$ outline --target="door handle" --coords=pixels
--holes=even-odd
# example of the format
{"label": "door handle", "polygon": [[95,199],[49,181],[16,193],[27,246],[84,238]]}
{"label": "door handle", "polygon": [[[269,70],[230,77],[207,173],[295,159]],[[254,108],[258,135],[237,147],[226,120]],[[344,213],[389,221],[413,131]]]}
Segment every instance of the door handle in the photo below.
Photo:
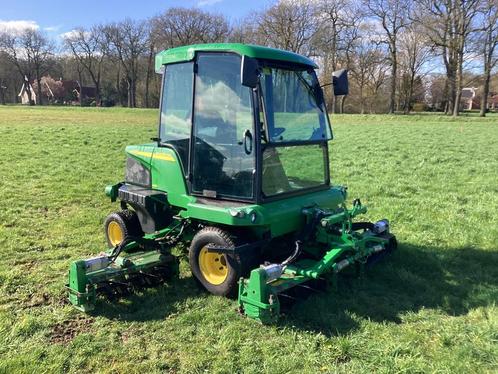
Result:
{"label": "door handle", "polygon": [[246,129],[244,133],[244,138],[243,142],[244,148],[245,153],[248,155],[252,153],[253,143],[253,137],[251,131],[248,129]]}

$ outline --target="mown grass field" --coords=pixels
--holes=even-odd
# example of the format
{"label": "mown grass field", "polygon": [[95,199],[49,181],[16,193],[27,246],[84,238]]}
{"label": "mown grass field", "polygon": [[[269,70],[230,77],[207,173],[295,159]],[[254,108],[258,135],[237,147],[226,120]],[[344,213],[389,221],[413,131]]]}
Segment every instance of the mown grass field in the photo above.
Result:
{"label": "mown grass field", "polygon": [[207,372],[231,373],[404,372],[475,373],[498,372],[498,157],[498,115],[481,118],[466,115],[456,120],[436,115],[390,116],[338,116],[333,118],[335,139],[331,146],[331,170],[334,183],[349,185],[350,198],[359,197],[369,205],[368,219],[390,218],[401,247],[394,255],[368,272],[364,279],[344,278],[337,292],[314,296],[291,310],[276,326],[263,326],[237,315],[235,301],[208,295],[196,288],[184,260],[181,279],[176,283],[142,292],[116,304],[101,302],[93,316],[82,315],[65,302],[64,282],[70,261],[94,255],[105,248],[102,224],[106,214],[118,208],[102,193],[105,185],[122,179],[125,160],[123,150],[126,144],[146,142],[156,134],[157,111],[153,110],[0,107],[0,365],[0,372],[163,372],[184,373]]}

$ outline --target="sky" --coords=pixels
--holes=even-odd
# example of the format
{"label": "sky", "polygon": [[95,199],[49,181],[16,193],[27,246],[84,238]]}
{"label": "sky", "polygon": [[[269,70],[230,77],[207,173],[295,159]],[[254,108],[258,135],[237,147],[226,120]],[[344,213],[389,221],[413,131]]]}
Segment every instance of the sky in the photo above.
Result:
{"label": "sky", "polygon": [[54,38],[77,27],[87,27],[96,24],[122,20],[126,18],[143,19],[159,14],[171,7],[197,7],[201,10],[223,14],[233,21],[243,18],[253,10],[259,10],[272,3],[271,0],[144,0],[131,1],[107,0],[79,0],[75,1],[65,0],[0,0],[0,28],[5,25],[22,27],[24,25],[30,25],[38,28]]}

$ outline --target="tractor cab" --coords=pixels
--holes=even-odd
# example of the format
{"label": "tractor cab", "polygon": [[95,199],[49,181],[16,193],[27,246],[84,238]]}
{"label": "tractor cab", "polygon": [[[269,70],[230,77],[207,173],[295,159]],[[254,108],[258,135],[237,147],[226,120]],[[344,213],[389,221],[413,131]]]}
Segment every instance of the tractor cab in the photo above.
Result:
{"label": "tractor cab", "polygon": [[232,44],[218,44],[175,48],[158,55],[157,65],[163,76],[158,146],[173,148],[178,156],[190,195],[225,200],[247,201],[257,203],[328,188],[330,184],[327,141],[333,138],[321,88],[315,73],[316,64],[307,58],[288,52],[263,47]]}

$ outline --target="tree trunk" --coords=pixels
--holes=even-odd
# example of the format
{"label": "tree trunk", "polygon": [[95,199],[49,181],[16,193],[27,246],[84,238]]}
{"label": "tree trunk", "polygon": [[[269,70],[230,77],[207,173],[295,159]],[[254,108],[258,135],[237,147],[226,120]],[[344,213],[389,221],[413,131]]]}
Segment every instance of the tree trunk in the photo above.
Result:
{"label": "tree trunk", "polygon": [[454,109],[455,103],[456,87],[455,82],[455,78],[453,74],[452,72],[448,78],[448,98],[447,109],[446,114],[448,115],[452,114]]}
{"label": "tree trunk", "polygon": [[132,95],[131,90],[131,81],[129,77],[127,79],[127,105],[128,107],[132,107],[132,103],[131,99]]}
{"label": "tree trunk", "polygon": [[78,70],[78,74],[79,82],[78,81],[80,91],[79,94],[79,98],[78,96],[79,101],[79,105],[82,106],[83,106],[82,93],[82,74],[81,70]]}
{"label": "tree trunk", "polygon": [[132,107],[135,108],[137,107],[136,100],[136,79],[135,76],[132,80],[131,90],[132,96]]}
{"label": "tree trunk", "polygon": [[37,73],[36,81],[37,79],[37,87],[38,105],[43,105],[42,95],[41,84],[41,78]]}
{"label": "tree trunk", "polygon": [[5,105],[5,89],[3,87],[3,79],[0,79],[0,103],[1,105]]}
{"label": "tree trunk", "polygon": [[98,107],[102,106],[101,105],[100,85],[100,82],[97,80],[98,81],[94,82],[95,86],[95,105]]}
{"label": "tree trunk", "polygon": [[123,102],[121,89],[120,74],[120,67],[118,67],[118,69],[116,71],[116,90],[119,104],[124,107]]}
{"label": "tree trunk", "polygon": [[415,74],[416,74],[414,70],[412,70],[410,74],[410,80],[407,95],[405,105],[405,111],[404,109],[405,114],[409,114],[411,110],[411,103],[413,95],[414,88]]}
{"label": "tree trunk", "polygon": [[340,113],[343,114],[344,114],[344,108],[347,95],[343,95],[341,99]]}
{"label": "tree trunk", "polygon": [[396,52],[395,50],[391,53],[392,71],[391,84],[391,88],[389,106],[389,114],[393,114],[395,112],[396,92],[396,87],[397,65],[397,59]]}
{"label": "tree trunk", "polygon": [[337,97],[333,94],[332,93],[333,97],[332,95],[331,108],[331,113],[335,114],[336,113],[337,103]]}
{"label": "tree trunk", "polygon": [[460,105],[461,94],[463,82],[463,48],[458,54],[457,65],[455,91],[455,96],[453,107],[453,117],[457,117],[459,115]]}
{"label": "tree trunk", "polygon": [[481,118],[486,116],[486,112],[490,87],[490,83],[491,71],[490,66],[491,65],[486,62],[485,61],[484,71],[485,69],[484,76],[484,80],[482,93],[481,104],[480,114]]}
{"label": "tree trunk", "polygon": [[33,106],[34,104],[32,96],[32,93],[30,88],[29,81],[28,81],[26,85],[26,89],[28,96],[28,101],[30,106]]}
{"label": "tree trunk", "polygon": [[150,83],[151,67],[153,59],[154,53],[154,47],[155,46],[151,45],[149,52],[147,64],[146,76],[145,83],[145,96],[144,94],[145,106],[147,108],[149,108],[149,87]]}

